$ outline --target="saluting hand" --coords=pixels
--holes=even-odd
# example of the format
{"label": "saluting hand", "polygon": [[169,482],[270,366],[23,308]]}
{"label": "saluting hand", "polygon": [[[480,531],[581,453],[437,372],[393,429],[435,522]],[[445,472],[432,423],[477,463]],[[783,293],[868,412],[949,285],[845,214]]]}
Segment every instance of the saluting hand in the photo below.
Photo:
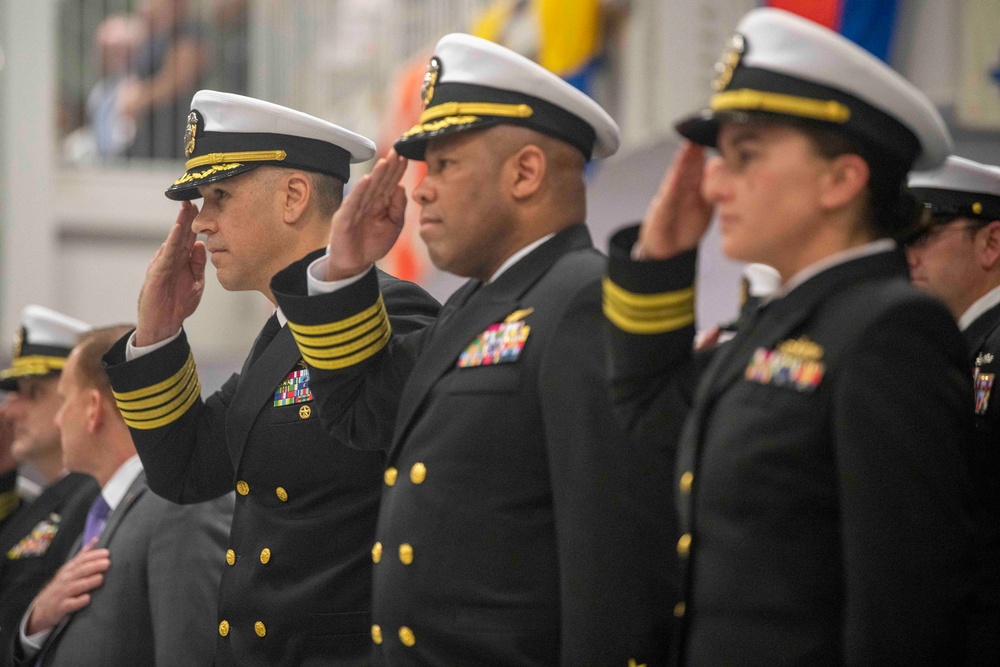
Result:
{"label": "saluting hand", "polygon": [[677,154],[671,167],[667,172],[656,195],[651,201],[640,229],[638,241],[633,252],[638,259],[664,259],[695,248],[707,229],[713,213],[713,205],[703,197],[701,190],[705,161],[704,148],[686,141]]}
{"label": "saluting hand", "polygon": [[176,334],[185,319],[195,311],[203,294],[205,282],[206,248],[192,229],[192,223],[198,214],[198,207],[186,200],[182,205],[177,218],[165,241],[156,252],[147,270],[144,284],[140,293],[135,344],[139,346],[151,345]]}
{"label": "saluting hand", "polygon": [[94,549],[95,538],[59,569],[54,577],[36,596],[26,628],[27,635],[31,635],[53,628],[67,616],[89,605],[91,600],[90,592],[101,586],[104,580],[104,574],[110,566],[109,549]]}
{"label": "saluting hand", "polygon": [[330,254],[327,261],[326,281],[338,280],[359,274],[388,253],[401,232],[405,218],[406,194],[400,182],[407,166],[407,160],[392,150],[388,156],[379,160],[372,172],[364,177],[352,190],[332,218],[330,237]]}

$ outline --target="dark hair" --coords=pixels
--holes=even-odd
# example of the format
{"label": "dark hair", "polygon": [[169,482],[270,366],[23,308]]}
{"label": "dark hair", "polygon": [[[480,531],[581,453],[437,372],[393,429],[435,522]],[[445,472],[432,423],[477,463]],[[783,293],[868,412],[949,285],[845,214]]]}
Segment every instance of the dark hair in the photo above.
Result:
{"label": "dark hair", "polygon": [[318,209],[323,216],[330,217],[336,212],[343,200],[344,183],[339,178],[317,172],[310,172],[314,194]]}
{"label": "dark hair", "polygon": [[896,238],[903,232],[914,227],[921,207],[905,186],[909,166],[893,160],[832,127],[804,120],[788,119],[788,123],[803,132],[811,141],[819,154],[830,160],[844,154],[856,154],[863,158],[869,166],[869,178],[863,216],[877,238]]}
{"label": "dark hair", "polygon": [[112,393],[110,382],[102,364],[102,358],[118,340],[133,329],[133,325],[117,325],[98,329],[82,334],[75,349],[77,357],[79,373],[78,377],[80,382],[86,386],[98,389],[104,395],[111,397]]}

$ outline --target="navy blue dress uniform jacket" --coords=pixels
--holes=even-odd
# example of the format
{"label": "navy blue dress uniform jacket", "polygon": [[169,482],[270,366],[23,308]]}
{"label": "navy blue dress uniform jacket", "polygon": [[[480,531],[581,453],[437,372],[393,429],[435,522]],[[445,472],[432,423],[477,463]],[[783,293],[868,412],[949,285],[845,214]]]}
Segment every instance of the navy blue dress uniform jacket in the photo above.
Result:
{"label": "navy blue dress uniform jacket", "polygon": [[[202,402],[190,349],[183,335],[160,350],[125,363],[126,336],[104,358],[112,384],[144,465],[151,490],[178,503],[200,502],[236,490],[236,500],[228,551],[217,556],[228,563],[222,578],[218,617],[216,666],[365,665],[370,652],[371,541],[374,534],[385,455],[355,450],[330,437],[319,423],[307,382],[303,384],[301,358],[288,327],[283,327],[270,342],[259,338],[241,373],[230,378],[218,391]],[[381,274],[380,278],[393,324],[402,332],[425,327],[437,312],[438,304],[419,287]],[[279,386],[290,383],[301,394],[297,402],[276,406]]]}
{"label": "navy blue dress uniform jacket", "polygon": [[[21,619],[29,604],[65,561],[76,539],[82,534],[89,507],[99,491],[99,485],[91,476],[75,473],[71,473],[47,487],[33,502],[22,506],[6,520],[0,533],[0,647],[13,646],[13,638],[17,636]],[[0,664],[4,664],[13,657],[6,654]]]}
{"label": "navy blue dress uniform jacket", "polygon": [[667,440],[680,435],[675,479],[680,529],[676,547],[681,568],[681,594],[675,605],[680,663],[694,665],[823,665],[954,664],[961,660],[970,590],[971,526],[968,511],[967,447],[971,433],[970,396],[965,346],[947,310],[909,285],[905,260],[896,250],[856,258],[821,272],[757,311],[731,341],[710,354],[692,354],[695,252],[656,262],[633,262],[628,254],[637,236],[635,227],[613,237],[606,296],[610,335],[610,381],[622,417],[632,429],[658,429]]}
{"label": "navy blue dress uniform jacket", "polygon": [[[381,326],[378,286],[372,274],[336,293],[307,297],[303,263],[277,274],[271,285],[309,364],[323,423],[356,446],[389,446],[377,535],[370,546],[374,572],[372,637],[378,661],[394,665],[662,665],[668,637],[671,574],[666,557],[669,496],[656,483],[673,463],[637,450],[617,428],[603,388],[604,359],[599,286],[605,260],[594,248],[582,223],[555,235],[488,285],[472,280],[450,297],[435,325],[415,334]],[[354,403],[337,400],[343,394],[359,397]]]}
{"label": "navy blue dress uniform jacket", "polygon": [[976,569],[974,582],[975,598],[970,626],[969,663],[983,666],[1000,664],[1000,391],[996,391],[996,378],[1000,370],[1000,304],[981,315],[965,329],[964,334],[971,353],[968,361],[973,370],[975,397],[975,433],[973,443],[971,468],[973,485],[973,514],[976,521]]}

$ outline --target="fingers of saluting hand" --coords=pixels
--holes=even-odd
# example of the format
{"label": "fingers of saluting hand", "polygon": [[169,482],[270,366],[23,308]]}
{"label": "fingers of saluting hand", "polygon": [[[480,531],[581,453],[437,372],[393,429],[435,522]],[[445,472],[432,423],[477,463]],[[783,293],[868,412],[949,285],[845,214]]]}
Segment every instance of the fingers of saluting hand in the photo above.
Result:
{"label": "fingers of saluting hand", "polygon": [[189,201],[183,201],[174,224],[171,228],[167,238],[164,243],[159,254],[170,263],[186,260],[190,254],[197,237],[192,228],[192,223],[199,212],[197,207]]}

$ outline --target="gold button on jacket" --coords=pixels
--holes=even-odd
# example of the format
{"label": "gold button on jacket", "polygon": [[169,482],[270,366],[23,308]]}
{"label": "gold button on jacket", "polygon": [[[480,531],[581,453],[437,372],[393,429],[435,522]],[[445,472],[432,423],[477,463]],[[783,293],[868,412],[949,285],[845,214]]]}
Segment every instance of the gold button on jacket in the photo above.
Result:
{"label": "gold button on jacket", "polygon": [[218,627],[220,636],[225,637],[229,634],[230,627],[228,621],[222,620]]}
{"label": "gold button on jacket", "polygon": [[249,486],[247,482],[242,480],[237,481],[236,490],[240,495],[244,496],[248,495],[249,491]]}
{"label": "gold button on jacket", "polygon": [[412,647],[415,643],[415,636],[413,632],[410,628],[406,626],[401,626],[398,633],[400,640],[404,645],[408,647]]}
{"label": "gold button on jacket", "polygon": [[408,565],[413,562],[413,547],[409,544],[405,543],[400,545],[399,550],[399,556],[400,560],[403,564]]}
{"label": "gold button on jacket", "polygon": [[397,469],[394,467],[390,467],[385,470],[384,477],[384,481],[387,486],[394,486],[396,482],[398,473]]}
{"label": "gold button on jacket", "polygon": [[422,463],[418,462],[413,465],[410,472],[410,478],[413,484],[417,484],[418,485],[423,483],[426,477],[426,466]]}
{"label": "gold button on jacket", "polygon": [[231,566],[235,564],[236,556],[234,550],[230,549],[226,553],[226,560],[227,564]]}
{"label": "gold button on jacket", "polygon": [[257,621],[254,625],[254,630],[258,637],[264,637],[266,634],[266,628],[263,622]]}

